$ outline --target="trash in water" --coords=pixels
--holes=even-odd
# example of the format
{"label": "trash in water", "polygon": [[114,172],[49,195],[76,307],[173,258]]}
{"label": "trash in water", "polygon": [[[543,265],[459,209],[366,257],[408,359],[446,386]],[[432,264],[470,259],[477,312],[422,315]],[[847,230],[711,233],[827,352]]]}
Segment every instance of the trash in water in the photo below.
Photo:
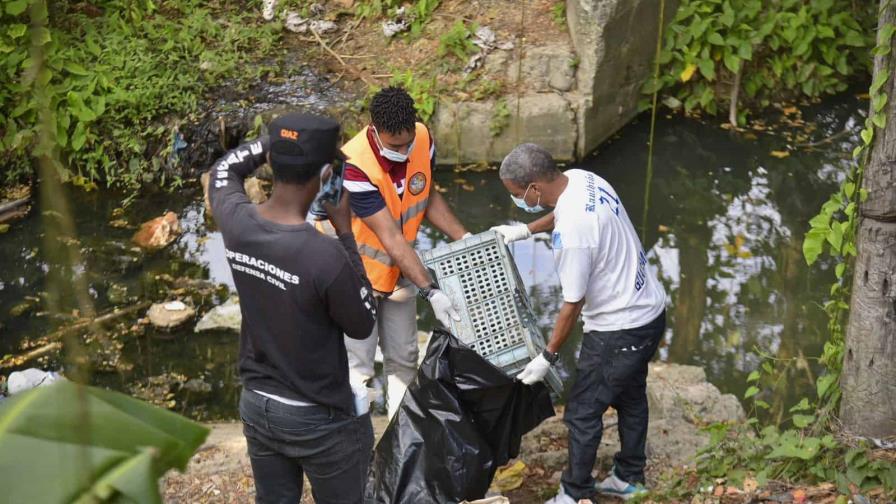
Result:
{"label": "trash in water", "polygon": [[35,388],[49,385],[57,381],[65,379],[59,373],[51,371],[45,371],[34,368],[30,368],[22,371],[17,371],[10,374],[7,380],[7,388],[9,395],[13,395]]}

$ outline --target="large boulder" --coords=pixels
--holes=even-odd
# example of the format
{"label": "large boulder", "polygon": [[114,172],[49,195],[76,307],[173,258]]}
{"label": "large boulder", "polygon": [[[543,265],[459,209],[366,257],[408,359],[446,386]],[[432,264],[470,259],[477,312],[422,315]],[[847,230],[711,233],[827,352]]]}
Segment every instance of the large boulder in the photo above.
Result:
{"label": "large boulder", "polygon": [[[728,421],[742,421],[745,417],[744,410],[734,395],[721,393],[716,387],[707,381],[704,370],[700,367],[661,363],[653,363],[650,367],[647,383],[647,390],[650,412],[647,446],[647,454],[651,464],[681,465],[691,463],[698,450],[708,443],[709,435],[701,431],[701,427],[713,422]],[[561,471],[567,462],[567,430],[562,422],[562,410],[557,416],[548,420],[524,437],[519,458],[528,464],[540,466],[549,471]],[[605,430],[598,451],[597,466],[606,469],[612,465],[612,457],[619,449],[616,412],[610,409],[604,417]]]}
{"label": "large boulder", "polygon": [[[578,100],[575,105],[578,119],[578,134],[577,151],[580,156],[589,152],[636,116],[641,86],[651,74],[656,50],[661,2],[656,0],[566,0],[566,7],[568,27],[579,59],[577,68]],[[678,7],[678,0],[664,0],[664,24],[668,25]]]}

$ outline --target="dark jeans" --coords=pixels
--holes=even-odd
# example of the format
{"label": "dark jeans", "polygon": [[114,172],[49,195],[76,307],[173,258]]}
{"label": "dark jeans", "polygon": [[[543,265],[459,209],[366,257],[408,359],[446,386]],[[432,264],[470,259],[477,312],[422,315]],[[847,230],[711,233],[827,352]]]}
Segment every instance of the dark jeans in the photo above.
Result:
{"label": "dark jeans", "polygon": [[590,498],[595,493],[596,483],[592,473],[603,430],[602,416],[611,405],[618,412],[618,427],[621,449],[613,458],[617,477],[633,484],[644,482],[645,450],[648,422],[648,404],[646,392],[646,380],[649,362],[655,353],[665,329],[665,312],[646,325],[632,329],[606,332],[592,331],[584,334],[577,366],[577,378],[570,391],[564,417],[569,432],[568,465],[561,478],[566,493],[575,499]]}
{"label": "dark jeans", "polygon": [[332,408],[321,406],[291,406],[244,389],[240,398],[239,410],[243,425],[256,488],[256,503],[283,503],[296,504],[300,502],[303,489],[303,473],[309,477],[315,502],[319,504],[354,504],[362,502],[373,445],[373,431],[369,414],[356,417]]}

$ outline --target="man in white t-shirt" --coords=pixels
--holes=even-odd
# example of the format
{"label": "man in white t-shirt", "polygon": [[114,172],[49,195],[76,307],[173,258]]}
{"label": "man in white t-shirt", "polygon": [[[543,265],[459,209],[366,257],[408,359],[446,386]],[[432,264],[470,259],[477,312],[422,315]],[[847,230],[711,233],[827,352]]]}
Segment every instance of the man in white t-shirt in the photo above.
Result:
{"label": "man in white t-shirt", "polygon": [[[527,238],[534,232],[552,231],[551,244],[563,294],[563,302],[545,352],[532,360],[517,378],[528,384],[541,381],[558,358],[558,353],[581,313],[584,324],[584,334],[577,366],[577,378],[569,393],[564,419],[569,431],[569,464],[563,474],[559,494],[548,502],[558,504],[574,504],[580,499],[591,498],[596,491],[626,499],[643,491],[648,409],[646,390],[647,365],[653,356],[665,329],[665,291],[648,267],[646,255],[618,195],[607,181],[592,173],[577,169],[560,172],[549,152],[534,144],[521,144],[504,158],[499,175],[517,206],[530,213],[539,213],[547,207],[554,211],[528,224],[505,225],[492,228],[503,235],[506,243]],[[611,405],[618,412],[621,449],[614,457],[614,466],[609,476],[597,486],[591,473],[602,434],[602,416]]]}

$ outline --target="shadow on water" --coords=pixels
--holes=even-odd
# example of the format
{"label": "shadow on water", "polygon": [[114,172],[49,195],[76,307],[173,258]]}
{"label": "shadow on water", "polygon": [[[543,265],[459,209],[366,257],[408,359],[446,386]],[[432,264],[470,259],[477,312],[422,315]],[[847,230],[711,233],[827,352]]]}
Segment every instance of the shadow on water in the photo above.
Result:
{"label": "shadow on water", "polygon": [[[801,239],[808,222],[845,172],[846,159],[856,139],[848,136],[812,151],[798,151],[780,160],[769,153],[784,148],[786,140],[768,133],[751,140],[711,125],[675,118],[658,120],[654,171],[645,248],[669,295],[668,330],[658,358],[665,361],[700,365],[723,392],[743,393],[745,374],[759,365],[758,348],[781,357],[818,356],[826,336],[826,320],[820,306],[833,274],[824,262],[809,269],[802,258]],[[129,241],[135,227],[120,229],[108,225],[123,197],[119,194],[74,192],[71,196],[89,288],[99,312],[123,301],[132,303],[158,292],[166,278],[199,278],[233,286],[219,234],[207,228],[200,195],[193,190],[175,194],[155,194],[136,200],[126,215],[133,225],[172,209],[179,215],[185,232],[170,248],[149,255],[132,248]],[[190,327],[167,334],[146,327],[121,336],[120,366],[92,375],[95,383],[124,391],[159,389],[163,401],[174,400],[173,409],[200,419],[234,417],[239,382],[236,375],[237,339],[234,333],[215,331],[195,334]],[[60,322],[40,314],[46,275],[55,267],[42,259],[40,217],[34,215],[12,227],[0,240],[0,355],[19,353],[24,345],[55,328]],[[474,233],[494,225],[530,217],[514,207],[494,172],[456,172],[442,167],[434,177],[462,221]],[[635,122],[578,166],[602,175],[616,188],[634,224],[642,222],[648,124]],[[512,252],[529,292],[543,332],[549,333],[561,296],[546,235],[513,244]],[[848,96],[803,111],[803,120],[817,125],[816,140],[860,124],[864,103]],[[793,370],[781,399],[787,401],[806,392],[817,369],[811,365]],[[426,227],[420,232],[419,248],[425,249],[444,242],[444,237]],[[572,370],[580,329],[566,345],[563,362]],[[429,330],[434,322],[429,306],[418,304],[420,330]],[[206,308],[223,300],[215,294],[202,302]],[[59,366],[59,360],[40,363],[46,367]],[[190,379],[201,386],[185,386]]]}

